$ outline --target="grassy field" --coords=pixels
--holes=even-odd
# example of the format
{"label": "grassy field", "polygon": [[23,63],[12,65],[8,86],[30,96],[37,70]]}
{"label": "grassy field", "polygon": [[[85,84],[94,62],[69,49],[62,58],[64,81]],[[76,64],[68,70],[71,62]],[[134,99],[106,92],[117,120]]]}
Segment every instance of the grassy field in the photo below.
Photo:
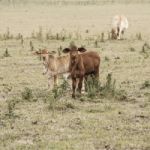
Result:
{"label": "grassy field", "polygon": [[[150,4],[132,4],[128,5],[118,4],[101,5],[75,6],[40,6],[32,5],[28,6],[19,5],[11,6],[0,5],[1,22],[0,23],[0,149],[13,150],[30,149],[65,150],[150,150],[150,55]],[[105,92],[102,90],[91,97],[90,93],[86,93],[74,100],[71,97],[71,89],[59,88],[62,92],[60,95],[58,89],[51,91],[47,90],[47,76],[42,76],[42,63],[38,57],[32,54],[34,51],[46,47],[49,51],[67,47],[72,40],[79,46],[84,45],[89,50],[93,50],[98,51],[101,57],[100,78],[101,86],[106,88]],[[129,29],[125,34],[125,40],[115,41],[109,39],[110,24],[112,16],[119,13],[127,15],[129,22]],[[116,80],[116,84],[111,87],[106,86],[108,74],[112,74],[112,83]],[[59,85],[65,84],[61,79]]]}

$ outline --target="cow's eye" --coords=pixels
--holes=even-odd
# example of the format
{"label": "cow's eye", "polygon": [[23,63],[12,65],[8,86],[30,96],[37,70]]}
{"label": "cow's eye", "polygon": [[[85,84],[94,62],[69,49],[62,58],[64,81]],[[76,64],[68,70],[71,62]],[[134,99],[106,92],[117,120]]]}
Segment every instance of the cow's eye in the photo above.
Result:
{"label": "cow's eye", "polygon": [[45,61],[45,57],[42,57],[43,61]]}

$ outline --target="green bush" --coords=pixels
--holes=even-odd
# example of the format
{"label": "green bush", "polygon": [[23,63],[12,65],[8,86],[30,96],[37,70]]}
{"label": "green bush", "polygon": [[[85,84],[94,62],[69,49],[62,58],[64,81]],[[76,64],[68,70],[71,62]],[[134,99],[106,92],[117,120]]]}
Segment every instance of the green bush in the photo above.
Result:
{"label": "green bush", "polygon": [[3,57],[10,57],[10,55],[8,49],[6,47],[5,53],[4,51]]}
{"label": "green bush", "polygon": [[19,102],[19,99],[14,98],[10,100],[7,100],[7,107],[8,113],[7,111],[6,116],[8,116],[10,118],[16,117],[15,116],[14,112],[16,104]]}
{"label": "green bush", "polygon": [[150,81],[146,80],[142,85],[141,89],[150,88]]}
{"label": "green bush", "polygon": [[26,87],[22,93],[21,93],[23,101],[24,100],[31,101],[31,100],[33,97],[32,90],[30,88]]}
{"label": "green bush", "polygon": [[109,73],[106,78],[106,81],[102,87],[101,83],[98,81],[93,79],[95,78],[92,77],[88,78],[88,79],[85,84],[85,85],[87,92],[87,97],[90,98],[111,98],[119,100],[127,100],[127,96],[125,95],[127,95],[124,90],[118,89],[116,87],[116,80],[112,79],[112,74]]}

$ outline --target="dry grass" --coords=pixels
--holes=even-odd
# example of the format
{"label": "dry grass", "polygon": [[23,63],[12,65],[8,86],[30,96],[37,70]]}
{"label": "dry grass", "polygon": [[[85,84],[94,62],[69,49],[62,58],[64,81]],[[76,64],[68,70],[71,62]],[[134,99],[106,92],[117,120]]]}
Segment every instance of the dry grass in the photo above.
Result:
{"label": "dry grass", "polygon": [[[44,6],[38,7],[33,6],[20,8],[1,7],[0,13],[3,17],[2,21],[0,25],[1,34],[13,35],[13,38],[1,39],[0,42],[0,133],[0,149],[34,149],[67,150],[132,150],[146,150],[150,149],[150,78],[150,56],[150,51],[149,47],[150,41],[150,31],[149,27],[150,21],[149,16],[150,12],[149,5],[139,5],[135,4],[125,6],[116,4],[116,5],[77,7],[73,6],[63,7],[48,7]],[[46,47],[50,50],[56,50],[60,55],[62,48],[68,46],[73,39],[79,46],[85,45],[87,49],[91,49],[100,53],[101,59],[100,79],[102,87],[106,82],[106,78],[109,73],[112,73],[112,78],[116,80],[115,88],[120,91],[121,90],[126,93],[120,99],[114,97],[104,96],[97,96],[91,99],[85,94],[75,100],[71,99],[71,92],[69,88],[61,92],[56,90],[52,92],[47,90],[47,77],[42,75],[42,62],[32,53],[40,48]],[[110,24],[109,23],[112,15],[121,12],[129,16],[130,26],[128,31],[125,35],[126,40],[114,41],[108,40],[107,36]],[[19,32],[22,36],[16,38]],[[60,38],[57,39],[57,34],[64,39]],[[106,36],[102,38],[98,38],[103,36],[102,33]],[[94,43],[97,39],[98,43]],[[13,15],[14,19],[11,19]]]}

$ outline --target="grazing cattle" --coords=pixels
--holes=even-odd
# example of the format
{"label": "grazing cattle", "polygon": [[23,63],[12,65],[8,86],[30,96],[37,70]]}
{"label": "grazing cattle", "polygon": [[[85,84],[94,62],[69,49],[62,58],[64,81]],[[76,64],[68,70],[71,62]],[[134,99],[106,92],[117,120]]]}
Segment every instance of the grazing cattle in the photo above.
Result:
{"label": "grazing cattle", "polygon": [[[79,79],[78,85],[78,89],[81,94],[81,92],[83,79],[89,75],[93,74],[97,79],[99,78],[99,74],[100,58],[99,54],[93,51],[85,52],[86,50],[87,49],[80,47],[82,48],[78,48],[75,46],[71,46],[70,48],[66,48],[62,51],[65,53],[70,53],[69,71],[72,79],[72,91],[73,89],[72,97],[75,98],[75,94],[77,83],[77,79]],[[78,53],[81,52],[81,54]],[[85,53],[83,53],[84,51]]]}
{"label": "grazing cattle", "polygon": [[118,16],[120,15],[117,15],[113,17],[112,23],[111,38],[114,39],[121,39],[123,34],[124,34],[125,31],[128,27],[128,21],[126,17],[122,15]]}
{"label": "grazing cattle", "polygon": [[61,56],[55,56],[51,53],[47,51],[49,50],[44,49],[40,51],[36,51],[35,54],[40,55],[43,61],[44,70],[43,71],[43,75],[47,74],[47,72],[49,76],[48,81],[48,86],[50,89],[50,80],[53,76],[54,80],[54,86],[58,85],[57,84],[57,79],[59,74],[63,74],[68,73],[69,69],[69,55]]}

